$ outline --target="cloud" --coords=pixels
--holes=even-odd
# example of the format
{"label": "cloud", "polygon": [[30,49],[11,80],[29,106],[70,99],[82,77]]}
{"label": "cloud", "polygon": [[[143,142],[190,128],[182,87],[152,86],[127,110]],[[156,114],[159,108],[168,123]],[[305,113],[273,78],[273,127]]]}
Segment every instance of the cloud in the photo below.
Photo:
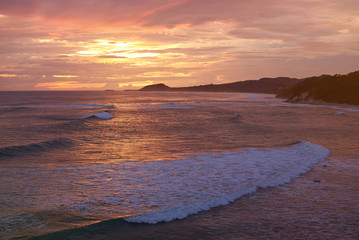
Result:
{"label": "cloud", "polygon": [[[173,86],[181,86],[220,81],[225,82],[259,78],[265,75],[270,76],[284,75],[295,77],[334,72],[343,73],[350,68],[357,68],[350,61],[356,61],[359,55],[359,18],[357,12],[359,5],[357,0],[330,1],[318,0],[180,0],[25,0],[0,1],[0,89],[30,89],[41,83],[56,87],[62,81],[66,86],[80,88],[82,83],[90,87],[101,86],[95,84],[124,84],[130,86],[132,82],[164,82]],[[52,76],[77,76],[72,78],[74,82]],[[347,64],[333,64],[336,60]]]}
{"label": "cloud", "polygon": [[0,13],[5,15],[40,18],[49,21],[57,22],[61,21],[65,24],[69,22],[80,24],[103,24],[134,23],[138,21],[143,17],[154,12],[158,9],[162,9],[178,2],[175,0],[133,0],[129,1],[125,0],[93,0],[89,1],[75,0],[14,0],[10,1],[0,1]]}
{"label": "cloud", "polygon": [[37,83],[35,86],[35,88],[40,88],[54,90],[62,90],[81,89],[101,88],[105,87],[105,83],[86,83],[75,81],[58,81],[54,82],[45,82]]}
{"label": "cloud", "polygon": [[96,57],[103,58],[109,58],[111,59],[116,58],[121,58],[119,59],[124,58],[128,58],[124,56],[110,55],[101,55]]}

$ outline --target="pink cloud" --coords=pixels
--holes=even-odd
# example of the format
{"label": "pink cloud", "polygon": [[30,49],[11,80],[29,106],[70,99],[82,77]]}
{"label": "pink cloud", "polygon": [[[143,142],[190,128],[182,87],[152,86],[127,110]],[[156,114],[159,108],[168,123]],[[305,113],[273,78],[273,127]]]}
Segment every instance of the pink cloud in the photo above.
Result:
{"label": "pink cloud", "polygon": [[0,13],[11,16],[40,18],[46,20],[54,21],[73,22],[79,24],[92,24],[96,23],[101,24],[111,24],[124,22],[125,23],[134,23],[144,16],[152,13],[158,9],[162,9],[167,6],[170,6],[179,0],[153,0],[149,1],[141,0],[122,1],[110,0],[91,0],[87,1],[77,0],[13,0],[11,1],[0,1]]}
{"label": "pink cloud", "polygon": [[227,0],[223,1],[213,0],[133,0],[129,1],[125,0],[91,0],[87,1],[77,0],[12,0],[12,1],[0,1],[0,13],[7,15],[27,17],[36,17],[49,20],[58,20],[71,21],[85,23],[96,22],[109,24],[114,23],[128,22],[137,23],[148,25],[157,25],[174,26],[180,24],[199,24],[210,21],[233,19],[243,22],[248,22],[260,18],[270,18],[287,14],[293,11],[293,1],[265,0],[253,0],[249,1],[239,0]]}
{"label": "pink cloud", "polygon": [[213,0],[93,0],[86,1],[78,0],[12,0],[10,1],[0,1],[0,14],[28,18],[42,19],[47,22],[59,24],[78,24],[82,26],[93,27],[97,26],[123,28],[135,25],[140,26],[160,26],[173,27],[184,24],[195,25],[216,21],[228,21],[237,24],[237,33],[253,29],[266,31],[269,35],[274,33],[304,35],[313,35],[333,34],[339,26],[334,25],[339,16],[348,15],[348,19],[336,24],[344,25],[347,21],[349,28],[350,17],[357,16],[355,9],[359,9],[359,2],[355,0],[347,0],[334,3],[322,0],[308,0],[304,1],[294,0],[227,0],[223,1]]}
{"label": "pink cloud", "polygon": [[[78,82],[87,81],[91,83],[105,82],[112,78],[121,79],[124,75],[126,82],[135,81],[142,81],[141,76],[150,72],[187,72],[192,74],[191,78],[181,79],[171,78],[165,79],[175,86],[197,84],[203,84],[216,80],[216,75],[227,81],[234,81],[259,78],[264,76],[284,76],[298,77],[326,73],[343,73],[353,70],[357,64],[350,64],[359,58],[359,18],[357,12],[359,1],[355,0],[331,1],[315,0],[132,0],[10,0],[0,2],[0,69],[6,74],[19,77],[1,77],[0,87],[7,86],[33,86],[40,81],[40,76],[65,75],[78,75]],[[133,54],[156,53],[139,64],[141,60],[136,59],[126,62],[126,58],[116,53],[128,53],[128,49],[120,47],[102,51],[96,56],[78,56],[77,52],[99,50],[91,48],[100,38],[114,45],[118,42],[139,42],[143,44],[129,51]],[[346,64],[335,64],[335,60],[339,61]],[[49,78],[46,82],[57,81]]]}

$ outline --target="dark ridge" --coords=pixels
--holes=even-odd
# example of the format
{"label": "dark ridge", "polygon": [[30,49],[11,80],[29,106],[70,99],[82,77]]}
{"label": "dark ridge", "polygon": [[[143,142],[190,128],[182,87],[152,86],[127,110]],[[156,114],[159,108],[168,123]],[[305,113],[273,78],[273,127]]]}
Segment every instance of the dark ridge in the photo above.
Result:
{"label": "dark ridge", "polygon": [[277,96],[279,98],[286,98],[288,102],[297,103],[314,103],[320,101],[331,103],[344,104],[359,105],[359,71],[355,71],[346,75],[341,75],[337,74],[332,76],[328,75],[324,75],[317,77],[312,77],[304,79],[303,81],[284,91],[279,93]]}
{"label": "dark ridge", "polygon": [[74,143],[71,141],[67,139],[63,138],[59,139],[56,139],[42,142],[23,145],[12,146],[0,148],[0,159],[6,157],[13,157],[28,154],[43,152],[54,149],[68,147],[73,145]]}
{"label": "dark ridge", "polygon": [[257,93],[261,93],[276,94],[282,91],[291,87],[302,80],[300,79],[284,77],[279,77],[277,78],[263,78],[259,80],[250,80],[224,84],[213,84],[196,86],[186,87],[177,87],[175,88],[169,87],[164,84],[160,84],[150,85],[139,90],[142,91],[176,91],[199,92],[238,92]]}
{"label": "dark ridge", "polygon": [[171,89],[171,88],[166,85],[161,83],[162,84],[157,84],[146,86],[139,90],[142,91],[167,91]]}

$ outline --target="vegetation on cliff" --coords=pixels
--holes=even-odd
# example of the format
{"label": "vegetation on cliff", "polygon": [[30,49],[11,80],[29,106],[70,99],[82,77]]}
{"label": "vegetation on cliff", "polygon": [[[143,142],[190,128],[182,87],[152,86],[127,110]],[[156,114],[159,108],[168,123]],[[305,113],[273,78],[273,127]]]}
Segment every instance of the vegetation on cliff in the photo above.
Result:
{"label": "vegetation on cliff", "polygon": [[317,77],[311,77],[303,80],[290,88],[279,93],[276,97],[286,98],[288,102],[292,102],[313,103],[322,101],[330,103],[346,104],[359,105],[359,71],[355,71],[346,75],[336,75],[332,76],[328,75],[324,75]]}
{"label": "vegetation on cliff", "polygon": [[344,104],[359,105],[359,70],[345,75],[324,75],[301,79],[283,77],[273,78],[263,78],[259,80],[250,80],[224,84],[214,84],[186,87],[180,87],[174,88],[161,84],[149,85],[139,90],[141,91],[176,91],[199,92],[237,92],[260,93],[277,94],[277,97],[287,99],[288,102],[299,103],[317,103],[322,102]]}

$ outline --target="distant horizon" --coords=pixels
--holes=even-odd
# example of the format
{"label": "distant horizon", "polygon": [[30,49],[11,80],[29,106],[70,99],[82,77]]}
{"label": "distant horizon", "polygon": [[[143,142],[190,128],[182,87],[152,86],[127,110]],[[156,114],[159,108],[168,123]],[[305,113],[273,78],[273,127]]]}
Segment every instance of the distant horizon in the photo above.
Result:
{"label": "distant horizon", "polygon": [[355,0],[329,2],[322,0],[295,1],[267,0],[246,1],[242,0],[227,0],[223,2],[215,0],[138,0],[134,1],[120,0],[69,1],[51,0],[14,0],[0,2],[0,90],[81,90],[85,88],[91,90],[113,89],[118,90],[135,90],[148,85],[162,83],[175,87],[227,83],[268,77],[287,76],[294,78],[302,78],[324,74],[344,74],[358,68],[359,58],[359,19],[356,9],[359,9],[359,2]]}
{"label": "distant horizon", "polygon": [[324,75],[333,75],[331,76],[338,74],[343,75],[358,71],[359,71],[359,69],[357,70],[351,71],[347,73],[343,73],[327,74],[325,73],[317,75],[310,76],[302,78],[291,77],[287,76],[267,77],[261,77],[257,79],[251,79],[236,81],[231,82],[215,83],[203,83],[198,85],[176,86],[172,86],[163,82],[161,82],[145,85],[142,87],[137,88],[125,89],[101,88],[103,89],[31,89],[25,90],[27,89],[21,90],[4,90],[0,89],[0,92],[50,92],[48,91],[55,92],[76,92],[81,91],[79,92],[92,91],[137,91],[143,88],[144,87],[153,85],[162,84],[172,88],[184,88],[198,86],[205,85],[209,85],[214,84],[212,85],[228,84],[237,82],[254,81],[260,81],[258,80],[269,78],[269,79],[280,78],[302,79],[304,79],[312,77],[316,77]]}

